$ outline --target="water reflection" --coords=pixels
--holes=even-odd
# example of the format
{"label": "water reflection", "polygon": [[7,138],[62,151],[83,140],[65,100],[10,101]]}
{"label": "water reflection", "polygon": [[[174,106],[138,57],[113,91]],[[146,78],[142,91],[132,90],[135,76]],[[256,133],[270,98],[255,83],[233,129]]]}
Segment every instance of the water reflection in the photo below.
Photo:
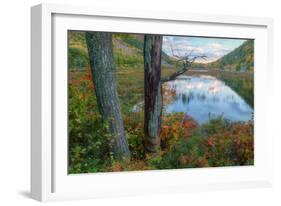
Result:
{"label": "water reflection", "polygon": [[[232,121],[247,121],[251,120],[252,116],[253,109],[235,92],[223,82],[219,80],[214,77],[205,75],[199,76],[182,76],[176,80],[166,83],[164,86],[165,93],[164,94],[164,98],[166,98],[165,113],[179,112],[183,112],[187,114],[196,120],[200,124],[201,124],[209,120],[210,116],[212,118],[223,115],[223,117]],[[175,95],[170,95],[173,93]]]}

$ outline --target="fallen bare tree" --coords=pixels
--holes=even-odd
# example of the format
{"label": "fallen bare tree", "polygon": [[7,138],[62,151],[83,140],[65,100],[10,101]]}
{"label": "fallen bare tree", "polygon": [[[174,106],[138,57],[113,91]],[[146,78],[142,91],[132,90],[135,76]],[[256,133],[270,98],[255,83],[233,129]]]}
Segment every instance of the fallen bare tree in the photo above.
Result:
{"label": "fallen bare tree", "polygon": [[178,70],[169,76],[161,79],[161,83],[163,83],[174,80],[179,76],[183,74],[189,70],[196,59],[203,58],[201,59],[206,59],[206,56],[204,55],[192,55],[193,51],[192,49],[189,53],[189,54],[186,53],[185,55],[181,56],[180,55],[175,53],[175,51],[171,45],[171,49],[173,56],[177,59],[176,62],[177,63],[181,64],[181,69]]}

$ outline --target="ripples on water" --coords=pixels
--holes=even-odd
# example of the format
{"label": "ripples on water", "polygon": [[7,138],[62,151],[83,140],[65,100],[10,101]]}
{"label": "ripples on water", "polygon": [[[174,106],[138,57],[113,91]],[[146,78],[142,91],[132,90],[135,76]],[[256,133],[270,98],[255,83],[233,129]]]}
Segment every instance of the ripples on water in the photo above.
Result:
{"label": "ripples on water", "polygon": [[214,118],[223,115],[224,118],[230,120],[234,122],[241,121],[247,121],[251,120],[252,116],[253,109],[234,91],[223,82],[219,80],[214,77],[205,75],[199,76],[182,76],[177,79],[173,81],[165,83],[164,87],[166,90],[171,91],[176,95],[169,100],[165,107],[165,112],[168,113],[179,112],[183,112],[196,120],[200,124],[207,122],[210,118]]}

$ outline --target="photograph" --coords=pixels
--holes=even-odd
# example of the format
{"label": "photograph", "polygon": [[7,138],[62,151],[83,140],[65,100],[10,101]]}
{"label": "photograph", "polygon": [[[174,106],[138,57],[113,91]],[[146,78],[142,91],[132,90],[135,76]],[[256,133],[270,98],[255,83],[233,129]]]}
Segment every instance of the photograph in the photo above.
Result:
{"label": "photograph", "polygon": [[115,32],[68,30],[67,37],[68,80],[67,85],[68,166],[68,174],[96,173],[111,172],[203,168],[237,166],[254,166],[254,53],[255,39],[184,35],[120,33]]}

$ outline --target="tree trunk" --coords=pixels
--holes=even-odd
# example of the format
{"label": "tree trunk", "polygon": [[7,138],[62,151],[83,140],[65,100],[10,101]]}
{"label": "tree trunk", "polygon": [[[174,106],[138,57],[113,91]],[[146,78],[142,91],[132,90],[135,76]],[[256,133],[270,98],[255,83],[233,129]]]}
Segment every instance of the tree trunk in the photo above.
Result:
{"label": "tree trunk", "polygon": [[144,142],[144,147],[147,152],[153,153],[157,151],[160,145],[160,130],[161,126],[162,104],[161,75],[161,60],[162,40],[162,36],[158,35],[145,35],[144,40],[144,91],[145,95],[144,104],[145,109],[144,113],[144,135],[145,133]]}
{"label": "tree trunk", "polygon": [[124,129],[123,120],[121,114],[120,104],[117,92],[116,81],[116,69],[114,64],[112,46],[112,34],[105,32],[86,32],[86,40],[88,49],[91,68],[92,69],[94,86],[97,100],[98,108],[103,120],[109,124],[109,132],[112,136],[113,140],[113,144],[111,146],[111,150],[113,153],[115,159],[120,160],[130,157],[130,153],[127,140]]}

